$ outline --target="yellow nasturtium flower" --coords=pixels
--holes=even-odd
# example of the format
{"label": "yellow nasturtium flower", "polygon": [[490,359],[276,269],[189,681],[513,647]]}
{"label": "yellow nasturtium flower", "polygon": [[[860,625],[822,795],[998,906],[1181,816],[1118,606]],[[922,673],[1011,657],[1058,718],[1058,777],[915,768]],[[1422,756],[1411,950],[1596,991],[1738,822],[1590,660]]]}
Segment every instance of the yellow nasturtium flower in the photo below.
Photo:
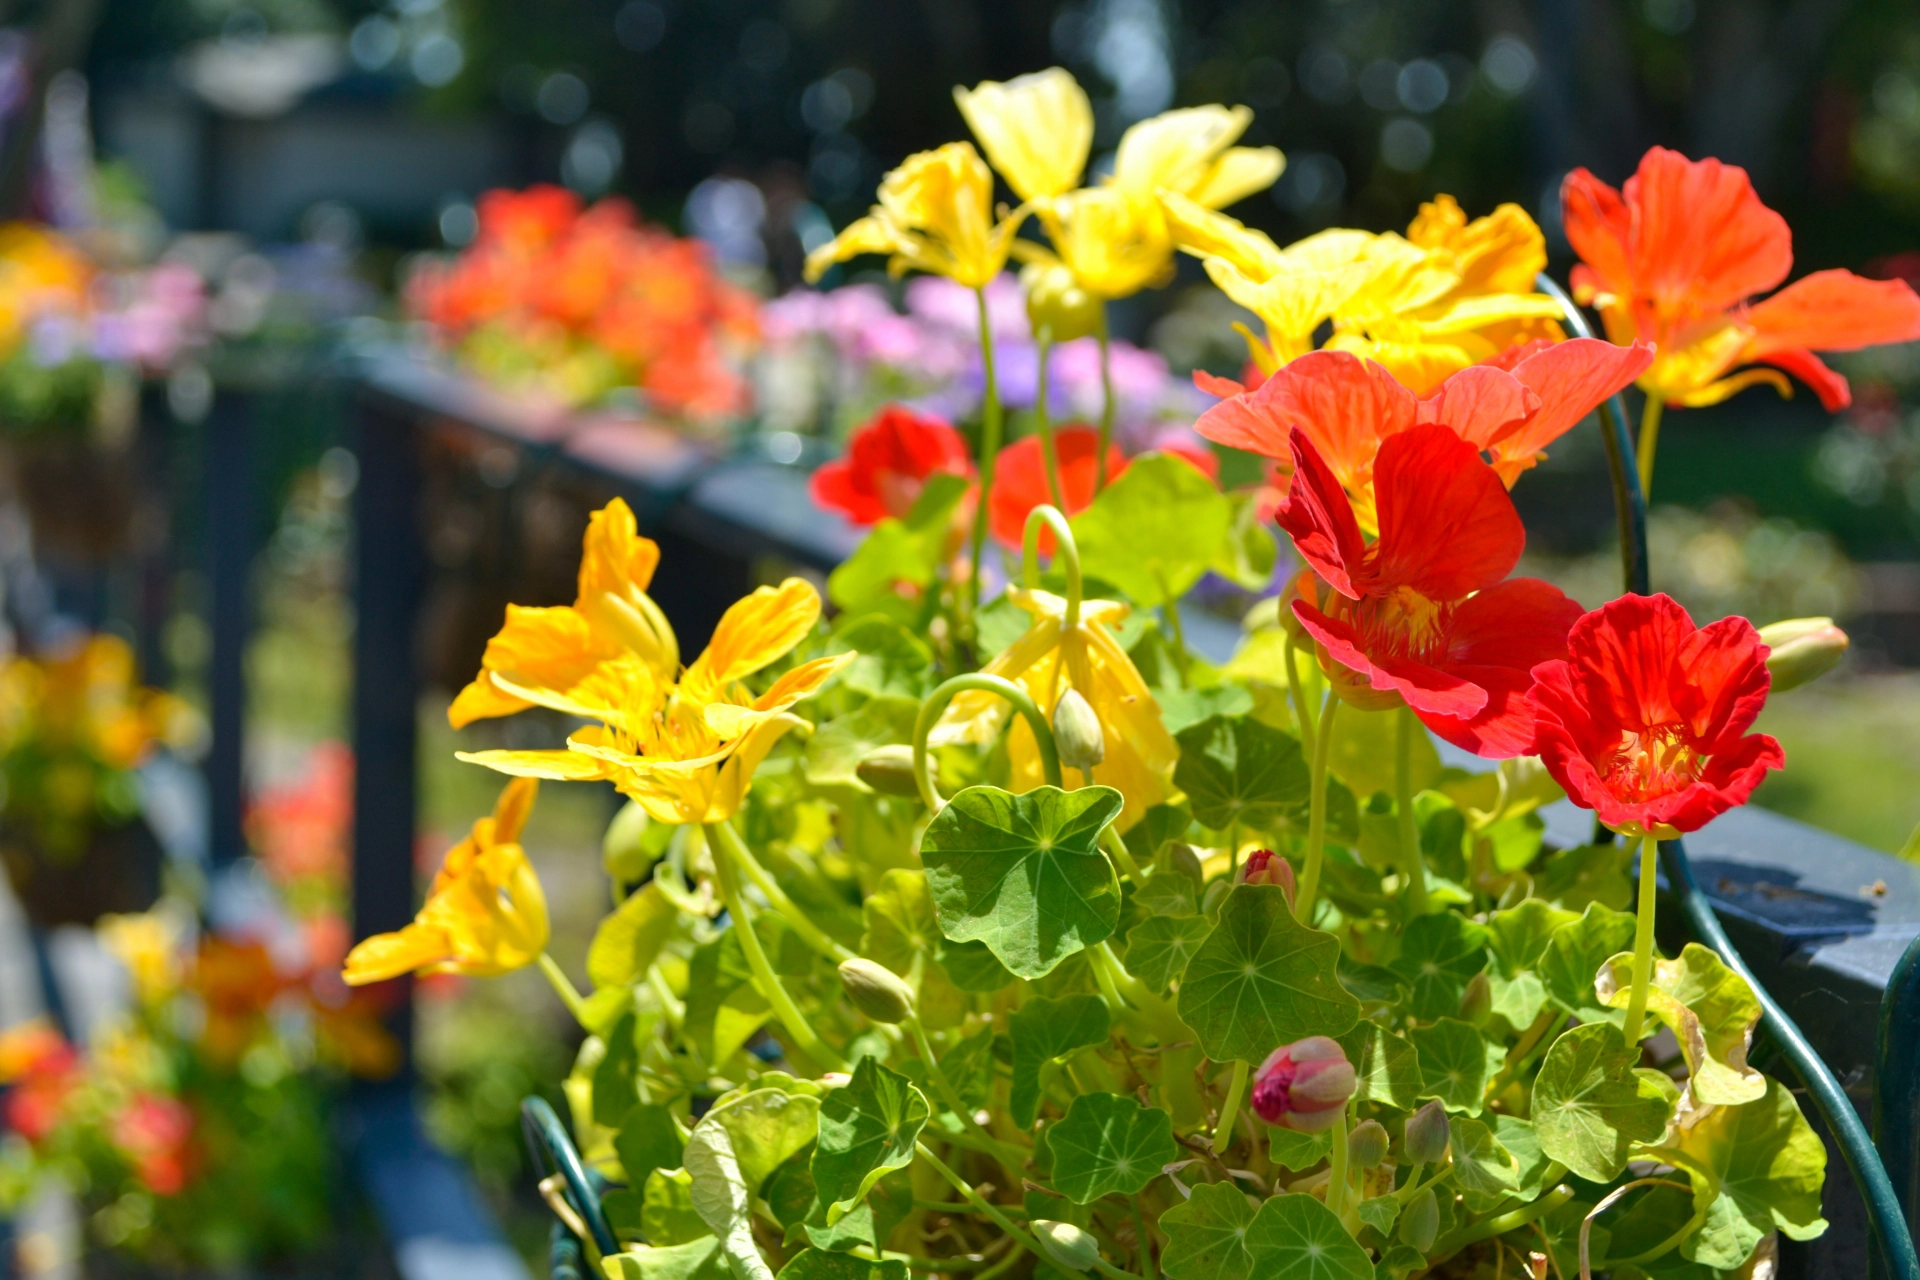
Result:
{"label": "yellow nasturtium flower", "polygon": [[139,1003],[148,1006],[157,1005],[179,988],[178,954],[180,933],[174,922],[157,910],[143,913],[108,915],[102,917],[96,927],[97,936],[104,950],[118,960],[127,971]]}
{"label": "yellow nasturtium flower", "polygon": [[677,640],[668,621],[646,592],[659,561],[658,544],[638,534],[635,517],[625,501],[618,498],[591,515],[585,536],[574,605],[535,609],[509,604],[503,629],[488,642],[480,672],[449,706],[449,722],[457,729],[479,719],[512,714],[533,705],[534,699],[506,692],[505,685],[562,694],[592,673],[601,663],[630,652],[662,679],[671,679],[680,664]]}
{"label": "yellow nasturtium flower", "polygon": [[1078,186],[1087,163],[1094,132],[1094,117],[1088,96],[1069,71],[1056,67],[1003,82],[985,81],[970,90],[955,86],[954,99],[989,162],[1006,180],[1013,192],[1023,201],[1049,200],[1066,194]]}
{"label": "yellow nasturtium flower", "polygon": [[1469,221],[1451,196],[1424,205],[1405,237],[1332,228],[1282,249],[1263,234],[1173,193],[1162,193],[1169,224],[1181,247],[1203,258],[1210,275],[1223,292],[1261,317],[1268,330],[1264,343],[1248,336],[1252,358],[1268,374],[1312,348],[1315,329],[1330,319],[1335,332],[1325,345],[1377,361],[1417,394],[1427,394],[1453,372],[1534,338],[1560,339],[1558,303],[1532,288],[1533,277],[1545,266],[1544,238],[1533,220],[1517,205],[1504,205],[1487,217]]}
{"label": "yellow nasturtium flower", "polygon": [[574,732],[564,750],[498,750],[458,754],[460,759],[519,776],[566,780],[605,780],[641,805],[653,819],[670,823],[708,823],[726,820],[741,806],[754,771],[783,733],[803,721],[788,712],[857,655],[848,653],[812,660],[785,673],[757,698],[741,682],[785,655],[811,631],[822,610],[817,590],[805,580],[790,577],[777,588],[763,587],[728,608],[706,649],[676,682],[660,675],[634,654],[621,654],[566,690],[524,687],[496,674],[495,680],[512,696],[599,723]]}
{"label": "yellow nasturtium flower", "polygon": [[[1114,787],[1126,798],[1119,825],[1124,830],[1171,794],[1170,778],[1179,749],[1163,724],[1156,701],[1112,630],[1130,612],[1127,603],[1103,600],[1083,600],[1075,627],[1066,627],[1066,599],[1041,590],[1011,588],[1007,598],[1035,617],[1027,632],[993,659],[983,670],[1020,684],[1051,722],[1059,698],[1069,688],[1079,691],[1100,722],[1105,744],[1104,759],[1093,768],[1094,782]],[[995,740],[1012,711],[1005,700],[987,691],[968,690],[955,697],[929,736],[929,745],[986,744]],[[1037,745],[1023,717],[1015,720],[1008,736],[1012,791],[1034,790],[1045,781]]]}
{"label": "yellow nasturtium flower", "polygon": [[449,851],[415,920],[399,931],[365,939],[348,954],[343,976],[347,983],[360,986],[417,971],[495,977],[535,962],[546,947],[551,928],[542,887],[518,839],[536,798],[538,783],[518,778],[503,789],[491,816],[476,820],[468,837]]}
{"label": "yellow nasturtium flower", "polygon": [[899,275],[911,269],[944,276],[971,288],[983,288],[1004,269],[1016,231],[1028,212],[1025,206],[994,222],[992,172],[970,143],[961,142],[914,154],[883,178],[870,214],[846,226],[834,240],[809,254],[805,269],[808,280],[817,280],[832,264],[865,254],[887,254],[891,273]]}

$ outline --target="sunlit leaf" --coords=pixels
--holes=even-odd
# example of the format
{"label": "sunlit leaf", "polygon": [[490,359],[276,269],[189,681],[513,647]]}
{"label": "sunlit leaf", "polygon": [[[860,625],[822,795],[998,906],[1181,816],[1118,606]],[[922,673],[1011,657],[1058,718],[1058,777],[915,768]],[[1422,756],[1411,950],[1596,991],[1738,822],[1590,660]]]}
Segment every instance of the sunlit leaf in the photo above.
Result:
{"label": "sunlit leaf", "polygon": [[1180,981],[1192,957],[1215,927],[1201,915],[1152,916],[1133,927],[1127,934],[1124,960],[1127,970],[1159,994],[1166,994],[1171,983]]}
{"label": "sunlit leaf", "polygon": [[1716,1108],[1692,1127],[1681,1131],[1676,1161],[1709,1177],[1720,1191],[1699,1234],[1680,1246],[1686,1257],[1723,1271],[1743,1265],[1763,1237],[1774,1228],[1793,1240],[1808,1240],[1823,1234],[1828,1224],[1821,1214],[1821,1195],[1827,1160],[1825,1147],[1806,1120],[1792,1094],[1779,1082],[1770,1080],[1763,1098],[1740,1106]]}
{"label": "sunlit leaf", "polygon": [[932,1027],[945,1027],[958,1022],[966,1007],[966,999],[937,960],[945,946],[925,872],[896,868],[883,873],[875,890],[861,903],[864,926],[859,952],[917,986],[919,1015]]}
{"label": "sunlit leaf", "polygon": [[1265,1126],[1270,1156],[1281,1167],[1296,1171],[1311,1169],[1329,1156],[1332,1136],[1330,1129],[1310,1134],[1273,1126]]}
{"label": "sunlit leaf", "polygon": [[669,1108],[659,1103],[642,1103],[629,1108],[614,1139],[614,1146],[629,1184],[636,1186],[644,1184],[650,1172],[656,1169],[675,1169],[683,1165],[684,1145]]}
{"label": "sunlit leaf", "polygon": [[596,987],[627,987],[642,978],[674,931],[678,913],[656,884],[650,883],[630,895],[598,925],[588,951],[587,972]]}
{"label": "sunlit leaf", "polygon": [[1559,909],[1538,898],[1529,898],[1508,909],[1494,912],[1487,921],[1488,945],[1501,973],[1510,977],[1535,968],[1544,954],[1554,932],[1580,918],[1578,913]]}
{"label": "sunlit leaf", "polygon": [[1186,794],[1195,818],[1208,827],[1224,831],[1237,822],[1251,831],[1268,831],[1283,823],[1304,820],[1311,794],[1309,771],[1297,739],[1247,716],[1213,716],[1181,731],[1175,738],[1181,751],[1174,782]]}
{"label": "sunlit leaf", "polygon": [[1295,919],[1281,887],[1274,885],[1240,885],[1227,894],[1216,928],[1189,962],[1178,999],[1179,1016],[1195,1032],[1204,1053],[1217,1061],[1261,1061],[1276,1047],[1315,1034],[1337,1036],[1349,1031],[1359,1019],[1359,1003],[1341,987],[1336,975],[1340,945],[1332,935],[1307,928]]}
{"label": "sunlit leaf", "polygon": [[1415,918],[1402,934],[1401,953],[1389,965],[1409,987],[1408,1010],[1414,1018],[1426,1020],[1457,1014],[1467,983],[1486,967],[1488,930],[1456,912],[1444,911]]}
{"label": "sunlit leaf", "polygon": [[1482,1110],[1487,1079],[1486,1038],[1474,1025],[1453,1018],[1440,1018],[1432,1026],[1412,1028],[1408,1033],[1418,1057],[1422,1079],[1421,1096],[1439,1099],[1448,1111],[1476,1115]]}
{"label": "sunlit leaf", "polygon": [[856,614],[895,595],[894,585],[903,582],[924,588],[933,581],[942,560],[951,513],[967,490],[968,482],[962,477],[937,473],[929,478],[907,519],[884,518],[828,579],[828,597],[843,611]]}
{"label": "sunlit leaf", "polygon": [[1370,1020],[1362,1020],[1355,1028],[1338,1038],[1356,1072],[1357,1083],[1355,1100],[1381,1102],[1402,1109],[1412,1109],[1422,1092],[1423,1080],[1419,1058],[1413,1045],[1405,1038]]}
{"label": "sunlit leaf", "polygon": [[1451,1119],[1449,1144],[1455,1183],[1462,1192],[1467,1194],[1469,1207],[1479,1212],[1489,1208],[1501,1198],[1515,1194],[1519,1186],[1519,1165],[1515,1157],[1496,1137],[1487,1125],[1475,1119],[1460,1117]]}
{"label": "sunlit leaf", "polygon": [[1167,1209],[1159,1223],[1169,1239],[1160,1262],[1168,1280],[1250,1280],[1256,1262],[1246,1239],[1257,1210],[1246,1194],[1230,1183],[1211,1183],[1194,1187],[1192,1197]]}
{"label": "sunlit leaf", "polygon": [[1603,1184],[1621,1173],[1633,1144],[1657,1141],[1665,1131],[1674,1101],[1674,1086],[1660,1073],[1635,1067],[1640,1055],[1638,1046],[1629,1046],[1620,1030],[1609,1023],[1587,1023],[1563,1033],[1549,1048],[1533,1086],[1531,1115],[1540,1146],[1546,1154],[1587,1180]]}
{"label": "sunlit leaf", "polygon": [[725,1062],[760,1029],[770,1015],[772,1009],[757,990],[735,930],[728,929],[695,948],[689,966],[689,977],[683,1033],[709,1062]]}
{"label": "sunlit leaf", "polygon": [[1145,609],[1180,599],[1200,578],[1223,549],[1233,516],[1227,499],[1192,465],[1170,454],[1151,453],[1138,458],[1071,522],[1085,573],[1113,584]]}
{"label": "sunlit leaf", "polygon": [[1634,851],[1624,843],[1594,846],[1581,846],[1560,851],[1549,856],[1535,881],[1535,893],[1559,908],[1583,912],[1589,905],[1597,903],[1616,910],[1631,908],[1633,901],[1633,884],[1626,873]]}
{"label": "sunlit leaf", "polygon": [[829,1252],[816,1249],[807,1249],[795,1255],[778,1274],[778,1280],[909,1280],[908,1265],[900,1259],[872,1260],[844,1252]]}
{"label": "sunlit leaf", "polygon": [[933,687],[933,655],[931,649],[911,628],[894,619],[878,615],[859,618],[835,634],[835,650],[848,649],[860,655],[839,673],[840,685],[876,699],[889,698],[916,701]]}
{"label": "sunlit leaf", "polygon": [[611,1280],[731,1280],[731,1273],[719,1238],[710,1236],[667,1247],[638,1246],[605,1259],[606,1272]]}
{"label": "sunlit leaf", "polygon": [[[1401,710],[1359,711],[1349,706],[1342,706],[1329,749],[1328,766],[1332,775],[1347,786],[1362,804],[1377,792],[1394,794],[1398,728]],[[1414,735],[1412,782],[1415,793],[1430,789],[1441,779],[1441,764],[1431,737],[1422,729]]]}
{"label": "sunlit leaf", "polygon": [[828,1224],[836,1223],[888,1171],[905,1167],[913,1159],[915,1142],[930,1116],[928,1103],[908,1079],[868,1057],[858,1063],[848,1084],[830,1091],[820,1104],[818,1142],[810,1163],[817,1194],[827,1205]]}
{"label": "sunlit leaf", "polygon": [[982,941],[1014,975],[1031,979],[1047,975],[1062,959],[1109,936],[1118,922],[1121,900],[1117,874],[1098,844],[1099,835],[1124,806],[1119,792],[1098,786],[1067,792],[1046,785],[1018,796],[992,787],[978,786],[961,791],[928,825],[920,846],[929,886],[944,935],[956,941]]}
{"label": "sunlit leaf", "polygon": [[821,1101],[813,1092],[774,1086],[719,1100],[696,1124],[686,1147],[686,1170],[692,1177],[693,1208],[715,1233],[738,1280],[771,1280],[772,1273],[752,1238],[752,1205],[757,1189],[778,1166],[816,1139]]}
{"label": "sunlit leaf", "polygon": [[[1766,1094],[1766,1078],[1747,1065],[1747,1050],[1763,1008],[1749,984],[1708,948],[1689,942],[1675,960],[1655,960],[1646,1009],[1669,1027],[1679,1043],[1691,1074],[1692,1096],[1697,1103],[1731,1106],[1751,1102]],[[1623,954],[1611,958],[1597,976],[1596,991],[1601,1000],[1613,1008],[1625,1008],[1631,997],[1631,956]]]}
{"label": "sunlit leaf", "polygon": [[1052,1185],[1077,1203],[1086,1204],[1112,1193],[1135,1194],[1144,1189],[1180,1151],[1173,1138],[1171,1116],[1160,1108],[1142,1106],[1136,1099],[1109,1093],[1088,1093],[1075,1098],[1065,1117],[1045,1130],[1044,1140],[1052,1157]]}
{"label": "sunlit leaf", "polygon": [[879,747],[910,742],[918,704],[907,699],[889,696],[871,698],[856,710],[825,723],[806,744],[801,762],[806,780],[816,786],[844,786],[868,789],[855,772],[859,763]]}
{"label": "sunlit leaf", "polygon": [[1072,995],[1057,999],[1032,997],[1009,1017],[1008,1026],[1012,1049],[1012,1078],[1009,1109],[1015,1125],[1029,1129],[1034,1122],[1041,1094],[1040,1070],[1050,1060],[1084,1048],[1105,1043],[1109,1035],[1109,1011],[1100,996]]}
{"label": "sunlit leaf", "polygon": [[1612,956],[1631,947],[1635,929],[1635,917],[1592,902],[1581,918],[1555,929],[1536,966],[1550,1000],[1585,1023],[1608,1022],[1619,1027],[1624,1021],[1624,1012],[1604,1006],[1594,989],[1594,979],[1602,964]]}
{"label": "sunlit leaf", "polygon": [[653,1245],[669,1246],[714,1235],[712,1231],[700,1217],[692,1204],[692,1176],[679,1167],[654,1169],[646,1178],[642,1196],[642,1227],[647,1241]]}

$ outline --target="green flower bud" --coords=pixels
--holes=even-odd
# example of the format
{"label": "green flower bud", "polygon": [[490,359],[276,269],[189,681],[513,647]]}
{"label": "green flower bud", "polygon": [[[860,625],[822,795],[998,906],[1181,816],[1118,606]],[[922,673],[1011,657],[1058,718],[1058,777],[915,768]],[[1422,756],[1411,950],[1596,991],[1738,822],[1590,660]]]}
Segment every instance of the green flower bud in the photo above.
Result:
{"label": "green flower bud", "polygon": [[896,1024],[911,1016],[914,1010],[914,992],[907,983],[882,965],[863,957],[853,957],[837,967],[849,1001],[861,1012],[874,1021]]}
{"label": "green flower bud", "polygon": [[1349,1134],[1349,1159],[1354,1166],[1363,1169],[1372,1169],[1383,1163],[1388,1153],[1390,1138],[1384,1127],[1375,1120],[1366,1120],[1354,1127]]}
{"label": "green flower bud", "polygon": [[1032,1232],[1043,1253],[1054,1265],[1073,1272],[1085,1272],[1092,1268],[1099,1255],[1097,1239],[1090,1233],[1071,1223],[1041,1219],[1031,1221]]}
{"label": "green flower bud", "polygon": [[1444,1106],[1438,1101],[1430,1101],[1406,1120],[1403,1136],[1403,1146],[1409,1159],[1417,1164],[1435,1163],[1446,1155],[1449,1147],[1450,1129]]}
{"label": "green flower bud", "polygon": [[1765,663],[1771,675],[1771,692],[1778,693],[1809,683],[1837,665],[1845,655],[1850,643],[1849,636],[1826,616],[1780,621],[1759,629],[1759,638],[1771,648]]}
{"label": "green flower bud", "polygon": [[1397,1233],[1401,1242],[1424,1254],[1434,1244],[1439,1228],[1439,1211],[1437,1199],[1433,1190],[1429,1188],[1417,1194],[1403,1210],[1398,1225]]}
{"label": "green flower bud", "polygon": [[1052,728],[1062,768],[1089,770],[1103,761],[1105,754],[1104,734],[1099,720],[1083,695],[1073,688],[1069,688],[1060,695],[1053,713]]}
{"label": "green flower bud", "polygon": [[1036,340],[1046,330],[1050,330],[1050,340],[1059,343],[1096,334],[1099,330],[1102,300],[1082,287],[1068,268],[1060,264],[1033,263],[1022,268],[1020,281],[1026,296],[1026,308]]}
{"label": "green flower bud", "polygon": [[855,768],[856,776],[874,791],[888,795],[911,797],[918,795],[913,769],[913,748],[904,744],[892,744],[878,747],[858,762]]}
{"label": "green flower bud", "polygon": [[1477,1027],[1484,1027],[1491,1016],[1491,994],[1490,981],[1485,971],[1474,975],[1465,988],[1459,1008],[1459,1018]]}
{"label": "green flower bud", "polygon": [[1207,886],[1202,899],[1202,914],[1211,919],[1217,919],[1220,908],[1228,892],[1234,887],[1228,879],[1222,878],[1214,881]]}
{"label": "green flower bud", "polygon": [[632,884],[644,879],[658,855],[648,847],[647,837],[650,821],[645,809],[629,799],[618,812],[604,834],[602,844],[603,865],[610,877],[624,884]]}

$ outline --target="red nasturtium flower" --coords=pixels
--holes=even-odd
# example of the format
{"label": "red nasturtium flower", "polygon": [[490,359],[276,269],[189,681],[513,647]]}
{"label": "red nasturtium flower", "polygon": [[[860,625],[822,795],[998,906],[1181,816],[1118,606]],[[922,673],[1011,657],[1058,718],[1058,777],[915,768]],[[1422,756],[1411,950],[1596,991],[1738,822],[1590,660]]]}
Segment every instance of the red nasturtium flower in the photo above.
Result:
{"label": "red nasturtium flower", "polygon": [[1571,276],[1575,298],[1598,307],[1614,342],[1653,341],[1659,354],[1639,382],[1646,392],[1676,406],[1712,405],[1759,381],[1791,395],[1783,370],[1810,384],[1830,412],[1850,404],[1848,382],[1813,355],[1920,338],[1920,297],[1905,282],[1868,280],[1841,269],[1815,272],[1755,304],[1748,300],[1783,283],[1792,266],[1791,234],[1784,219],[1761,202],[1743,169],[1711,159],[1696,162],[1657,146],[1645,154],[1635,175],[1618,191],[1582,168],[1568,175],[1562,190],[1564,231],[1582,260]]}
{"label": "red nasturtium flower", "polygon": [[81,1081],[82,1067],[78,1053],[51,1025],[37,1019],[0,1033],[0,1084],[9,1085],[2,1113],[6,1126],[31,1143],[43,1142],[59,1122],[67,1101]]}
{"label": "red nasturtium flower", "polygon": [[1339,1043],[1326,1036],[1311,1036],[1276,1050],[1259,1067],[1251,1090],[1251,1105],[1256,1114],[1271,1124],[1301,1132],[1320,1132],[1333,1126],[1357,1087],[1357,1076]]}
{"label": "red nasturtium flower", "polygon": [[1257,849],[1249,854],[1239,873],[1239,883],[1258,885],[1277,885],[1283,889],[1290,910],[1295,906],[1296,880],[1291,864],[1284,858],[1269,849]]}
{"label": "red nasturtium flower", "polygon": [[1298,358],[1253,390],[1197,372],[1196,385],[1225,398],[1199,418],[1195,430],[1212,441],[1257,453],[1276,461],[1274,483],[1284,491],[1293,466],[1288,433],[1301,429],[1353,499],[1363,528],[1373,528],[1373,468],[1383,441],[1423,423],[1441,423],[1492,458],[1494,469],[1508,488],[1541,458],[1546,447],[1570,430],[1607,397],[1635,380],[1654,357],[1646,344],[1622,347],[1589,338],[1557,343],[1541,342],[1511,349],[1500,358],[1453,373],[1432,395],[1421,399],[1378,364],[1343,351],[1317,351]]}
{"label": "red nasturtium flower", "polygon": [[150,1192],[165,1196],[177,1195],[186,1188],[193,1166],[191,1142],[193,1130],[193,1113],[178,1099],[145,1093],[137,1095],[113,1120],[112,1141],[132,1165],[136,1177]]}
{"label": "red nasturtium flower", "polygon": [[1371,710],[1406,704],[1436,735],[1487,758],[1504,758],[1530,753],[1534,729],[1526,698],[1536,664],[1566,655],[1566,634],[1582,610],[1551,584],[1531,578],[1506,579],[1524,549],[1525,529],[1500,479],[1471,445],[1437,422],[1392,435],[1381,445],[1374,473],[1381,536],[1369,545],[1334,473],[1302,429],[1293,430],[1294,484],[1277,517],[1306,561],[1330,588],[1325,612],[1306,597],[1292,601],[1294,616],[1314,640],[1335,689],[1346,702]]}
{"label": "red nasturtium flower", "polygon": [[1575,801],[1617,832],[1667,839],[1698,829],[1720,814],[1745,802],[1769,770],[1784,767],[1784,754],[1774,737],[1747,732],[1764,705],[1770,688],[1766,646],[1747,619],[1732,616],[1697,629],[1685,609],[1665,594],[1624,596],[1578,619],[1568,638],[1569,657],[1537,665],[1528,699],[1535,710],[1536,752],[1551,775]]}
{"label": "red nasturtium flower", "polygon": [[[1004,448],[998,456],[989,503],[990,528],[994,536],[1009,547],[1021,547],[1027,515],[1037,506],[1052,502],[1039,435],[1029,435]],[[1090,506],[1095,495],[1098,434],[1092,427],[1077,425],[1055,429],[1054,435],[1062,497],[1069,517]],[[1117,446],[1108,445],[1107,472],[1109,483],[1124,471],[1127,463]],[[1051,555],[1053,543],[1051,532],[1041,531],[1040,552]]]}
{"label": "red nasturtium flower", "polygon": [[821,466],[813,474],[810,487],[813,498],[820,506],[839,512],[855,525],[870,526],[887,516],[902,518],[908,514],[928,478],[940,472],[971,477],[973,470],[965,440],[949,423],[892,403],[852,434],[845,455]]}

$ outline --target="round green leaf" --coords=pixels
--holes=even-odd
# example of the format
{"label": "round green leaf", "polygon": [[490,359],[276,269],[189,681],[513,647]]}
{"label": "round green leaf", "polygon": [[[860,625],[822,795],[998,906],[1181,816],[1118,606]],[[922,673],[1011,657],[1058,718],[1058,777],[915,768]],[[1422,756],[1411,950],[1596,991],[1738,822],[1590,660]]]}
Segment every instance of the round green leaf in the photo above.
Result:
{"label": "round green leaf", "polygon": [[1826,1149],[1806,1120],[1791,1093],[1777,1081],[1769,1080],[1765,1096],[1742,1106],[1718,1107],[1681,1135],[1677,1162],[1711,1179],[1720,1191],[1699,1234],[1681,1246],[1683,1256],[1723,1271],[1743,1266],[1763,1237],[1775,1228],[1793,1240],[1809,1240],[1823,1233],[1828,1224],[1821,1214],[1821,1194],[1827,1159]]}
{"label": "round green leaf", "polygon": [[1389,965],[1409,987],[1408,1011],[1417,1019],[1428,1020],[1457,1014],[1467,982],[1486,967],[1488,930],[1452,910],[1418,917],[1407,926],[1402,937],[1401,954]]}
{"label": "round green leaf", "polygon": [[1383,1102],[1403,1110],[1412,1110],[1421,1094],[1423,1079],[1416,1050],[1407,1039],[1370,1020],[1363,1020],[1352,1030],[1338,1038],[1356,1072],[1357,1082],[1355,1101]]}
{"label": "round green leaf", "polygon": [[1099,996],[1071,995],[1057,999],[1032,997],[1007,1019],[1012,1048],[1012,1077],[1008,1108],[1016,1125],[1029,1129],[1035,1121],[1040,1095],[1040,1070],[1049,1060],[1108,1041],[1110,1023],[1108,1007]]}
{"label": "round green leaf", "polygon": [[1193,816],[1206,826],[1225,831],[1236,822],[1249,829],[1265,831],[1305,816],[1311,792],[1308,767],[1297,739],[1248,716],[1212,716],[1176,734],[1181,756],[1175,770],[1175,784],[1187,794]]}
{"label": "round green leaf", "polygon": [[1171,1280],[1249,1280],[1255,1264],[1246,1237],[1257,1212],[1247,1196],[1231,1183],[1212,1183],[1195,1187],[1190,1198],[1169,1208],[1159,1221],[1169,1240],[1161,1258],[1162,1271]]}
{"label": "round green leaf", "polygon": [[1203,1051],[1214,1060],[1260,1062],[1277,1047],[1310,1035],[1341,1036],[1358,1022],[1360,1003],[1341,986],[1335,974],[1341,947],[1332,935],[1307,928],[1295,919],[1281,887],[1273,885],[1242,885],[1231,890],[1222,906],[1217,927],[1189,962],[1178,999],[1179,1017],[1194,1030]]}
{"label": "round green leaf", "polygon": [[818,1140],[810,1165],[817,1194],[827,1206],[827,1221],[830,1226],[867,1195],[874,1183],[891,1170],[905,1167],[913,1158],[916,1140],[930,1116],[927,1101],[906,1077],[881,1066],[874,1057],[862,1057],[847,1085],[831,1090],[820,1103]]}
{"label": "round green leaf", "polygon": [[1143,1105],[1131,1098],[1109,1093],[1095,1093],[1076,1096],[1064,1119],[1046,1129],[1044,1139],[1052,1156],[1053,1186],[1077,1203],[1086,1204],[1112,1193],[1136,1194],[1178,1156],[1169,1112]]}
{"label": "round green leaf", "polygon": [[778,1280],[910,1280],[907,1264],[900,1259],[872,1260],[844,1252],[829,1252],[816,1249],[806,1249],[795,1255],[778,1273]]}
{"label": "round green leaf", "polygon": [[[1676,959],[1655,962],[1646,1008],[1674,1032],[1690,1072],[1693,1099],[1700,1103],[1731,1106],[1756,1101],[1767,1092],[1766,1078],[1747,1064],[1747,1052],[1762,1008],[1750,985],[1708,948],[1689,942]],[[1631,998],[1631,955],[1623,954],[1610,958],[1596,977],[1596,994],[1610,1007],[1624,1009]]]}
{"label": "round green leaf", "polygon": [[1293,1193],[1269,1199],[1260,1208],[1247,1232],[1247,1247],[1255,1262],[1252,1280],[1371,1280],[1375,1272],[1370,1257],[1323,1202],[1307,1194]]}
{"label": "round green leaf", "polygon": [[1153,916],[1133,927],[1127,935],[1124,961],[1127,969],[1158,994],[1165,994],[1171,983],[1180,981],[1192,957],[1212,931],[1213,925],[1202,916]]}
{"label": "round green leaf", "polygon": [[1535,968],[1545,984],[1547,995],[1555,1004],[1587,1023],[1609,1022],[1617,1026],[1624,1022],[1624,1012],[1604,1006],[1595,992],[1594,979],[1602,964],[1610,957],[1632,946],[1635,929],[1634,916],[1591,902],[1581,917],[1554,930]]}
{"label": "round green leaf", "polygon": [[1070,523],[1086,574],[1113,584],[1140,606],[1150,608],[1178,600],[1195,584],[1223,549],[1233,518],[1228,499],[1191,464],[1170,454],[1149,453],[1137,459]]}
{"label": "round green leaf", "polygon": [[1547,1155],[1592,1182],[1605,1183],[1622,1172],[1633,1144],[1656,1142],[1665,1131],[1673,1107],[1672,1084],[1657,1072],[1636,1069],[1640,1048],[1628,1045],[1621,1031],[1610,1023],[1587,1023],[1563,1033],[1549,1048],[1535,1081],[1532,1097],[1532,1118],[1540,1147]]}
{"label": "round green leaf", "polygon": [[960,942],[981,940],[1014,975],[1030,979],[1046,976],[1064,958],[1109,937],[1118,922],[1121,900],[1117,873],[1097,845],[1101,831],[1120,814],[1124,802],[1118,791],[1098,786],[1067,792],[1047,785],[1018,796],[986,785],[964,789],[928,824],[920,849],[940,926],[948,938]]}
{"label": "round green leaf", "polygon": [[1421,1097],[1438,1098],[1449,1112],[1477,1114],[1483,1109],[1488,1068],[1485,1035],[1471,1024],[1452,1018],[1440,1018],[1430,1027],[1415,1027],[1408,1032],[1418,1057],[1422,1080]]}

